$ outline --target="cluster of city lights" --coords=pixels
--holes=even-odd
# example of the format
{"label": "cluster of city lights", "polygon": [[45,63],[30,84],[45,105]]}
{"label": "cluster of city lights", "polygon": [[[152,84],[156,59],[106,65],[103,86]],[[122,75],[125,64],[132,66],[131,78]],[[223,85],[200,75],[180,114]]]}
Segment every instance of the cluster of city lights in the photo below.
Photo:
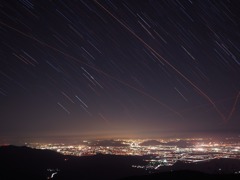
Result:
{"label": "cluster of city lights", "polygon": [[[231,139],[226,139],[220,142],[216,142],[210,139],[205,140],[203,139],[183,139],[185,140],[178,139],[162,140],[158,140],[159,144],[155,145],[147,144],[149,145],[144,145],[143,142],[147,142],[149,140],[137,139],[118,139],[113,142],[120,142],[118,146],[108,145],[95,144],[90,140],[85,140],[78,144],[67,144],[59,143],[55,144],[47,143],[30,143],[26,144],[27,146],[38,149],[47,149],[55,151],[65,155],[82,156],[90,156],[100,154],[122,155],[127,156],[145,156],[150,157],[143,160],[147,162],[147,166],[132,165],[132,167],[138,168],[153,169],[157,169],[162,166],[171,166],[178,161],[183,161],[187,163],[197,162],[221,158],[225,158],[240,159],[240,141],[231,141]],[[186,145],[182,146],[177,143],[180,141],[185,142]]]}

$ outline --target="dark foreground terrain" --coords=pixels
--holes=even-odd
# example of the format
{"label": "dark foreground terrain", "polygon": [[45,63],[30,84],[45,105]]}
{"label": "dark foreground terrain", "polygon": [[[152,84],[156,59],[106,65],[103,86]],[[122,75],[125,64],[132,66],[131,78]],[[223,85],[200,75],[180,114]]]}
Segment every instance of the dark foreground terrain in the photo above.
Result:
{"label": "dark foreground terrain", "polygon": [[144,165],[147,163],[143,161],[144,157],[134,156],[101,155],[80,157],[70,156],[65,156],[55,152],[47,150],[37,150],[26,147],[6,146],[2,146],[0,149],[0,180],[31,179],[37,180],[52,179],[64,179],[69,180],[74,179],[78,180],[99,179],[124,179],[128,180],[137,179],[178,179],[189,178],[200,179],[240,179],[240,175],[232,173],[240,171],[240,160],[220,159],[202,163],[194,164],[177,163],[172,167],[163,168],[150,174],[149,171],[142,169],[132,168],[131,165]]}

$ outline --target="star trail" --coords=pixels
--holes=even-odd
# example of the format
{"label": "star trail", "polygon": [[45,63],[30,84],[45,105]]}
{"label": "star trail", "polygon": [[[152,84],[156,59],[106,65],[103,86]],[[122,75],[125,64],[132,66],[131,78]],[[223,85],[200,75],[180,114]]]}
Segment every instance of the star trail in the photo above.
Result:
{"label": "star trail", "polygon": [[179,136],[183,134],[240,133],[240,127],[240,21],[240,3],[236,0],[216,1],[172,0],[168,1],[146,0],[121,0],[66,1],[50,0],[41,1],[25,0],[2,0],[0,4],[0,35],[1,39],[0,58],[0,101],[1,105],[0,118],[0,137],[27,137],[77,135],[82,136],[105,137],[136,137],[166,136],[170,135]]}

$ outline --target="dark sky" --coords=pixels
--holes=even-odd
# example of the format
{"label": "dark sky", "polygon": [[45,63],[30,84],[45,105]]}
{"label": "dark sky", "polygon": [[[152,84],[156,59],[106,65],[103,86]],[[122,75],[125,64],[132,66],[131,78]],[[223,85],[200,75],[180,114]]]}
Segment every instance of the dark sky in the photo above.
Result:
{"label": "dark sky", "polygon": [[8,137],[66,135],[124,137],[156,135],[160,137],[170,133],[177,135],[184,133],[211,133],[240,132],[240,55],[240,0],[224,0],[220,1],[194,0],[101,0],[97,1],[83,0],[62,1],[56,0],[1,0],[0,5],[0,108],[0,137]]}

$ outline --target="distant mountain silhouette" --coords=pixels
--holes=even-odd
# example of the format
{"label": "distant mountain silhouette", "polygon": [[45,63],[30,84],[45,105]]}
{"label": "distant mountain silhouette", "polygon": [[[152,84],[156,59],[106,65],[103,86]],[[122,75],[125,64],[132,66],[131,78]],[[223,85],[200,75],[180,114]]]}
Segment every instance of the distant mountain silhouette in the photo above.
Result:
{"label": "distant mountain silhouette", "polygon": [[[71,180],[85,179],[89,180],[94,179],[102,179],[106,180],[115,179],[169,179],[178,179],[182,177],[221,178],[239,178],[239,175],[225,175],[224,172],[240,171],[240,160],[222,159],[206,162],[194,164],[190,164],[179,162],[171,167],[164,167],[157,171],[152,171],[153,174],[149,175],[149,171],[142,169],[132,168],[132,165],[146,165],[146,162],[142,160],[148,158],[147,156],[127,156],[105,155],[86,156],[82,157],[66,156],[60,154],[49,150],[39,150],[26,147],[6,146],[2,146],[0,149],[0,180],[13,180],[24,179],[39,180],[48,179]],[[212,175],[196,172],[193,171],[199,171],[218,174],[219,175]],[[219,167],[221,167],[221,171],[219,173]]]}
{"label": "distant mountain silhouette", "polygon": [[171,146],[186,147],[189,145],[189,142],[182,140],[178,141],[174,141],[166,142],[167,143],[160,142],[156,140],[148,140],[146,141],[145,141],[139,144],[141,146],[155,146],[160,145]]}
{"label": "distant mountain silhouette", "polygon": [[97,141],[92,141],[90,145],[95,146],[130,146],[126,144],[125,143],[124,145],[122,141],[108,140],[99,140]]}
{"label": "distant mountain silhouette", "polygon": [[156,140],[148,140],[146,141],[145,141],[139,144],[141,146],[153,146],[161,145],[165,144]]}

